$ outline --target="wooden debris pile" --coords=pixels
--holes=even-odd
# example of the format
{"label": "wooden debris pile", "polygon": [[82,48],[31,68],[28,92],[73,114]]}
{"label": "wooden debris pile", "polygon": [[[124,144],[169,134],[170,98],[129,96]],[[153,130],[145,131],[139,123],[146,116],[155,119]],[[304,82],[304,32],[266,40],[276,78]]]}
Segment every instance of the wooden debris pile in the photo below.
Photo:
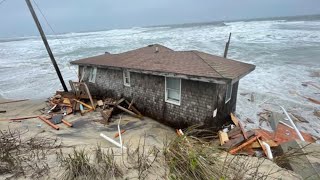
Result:
{"label": "wooden debris pile", "polygon": [[[243,154],[250,155],[263,154],[270,159],[274,158],[273,157],[272,152],[272,148],[276,147],[283,143],[293,140],[299,139],[298,135],[294,128],[287,124],[281,121],[275,123],[271,125],[275,132],[271,132],[263,129],[257,129],[253,130],[245,131],[241,122],[236,116],[231,113],[230,115],[233,123],[229,127],[219,131],[218,133],[221,147],[229,151],[229,153],[234,154],[238,153]],[[300,132],[305,141],[313,143],[316,140],[309,134]],[[273,116],[269,111],[265,111],[259,115],[266,116],[262,117],[267,121],[268,117]]]}
{"label": "wooden debris pile", "polygon": [[126,98],[122,98],[119,100],[115,100],[111,98],[107,98],[103,101],[101,100],[97,101],[99,102],[98,105],[101,109],[100,113],[104,119],[104,122],[101,123],[109,123],[113,113],[115,113],[116,110],[120,110],[125,112],[135,117],[142,119],[143,117],[141,113],[134,107],[133,102],[134,102],[133,100],[130,102],[125,99]]}
{"label": "wooden debris pile", "polygon": [[[129,102],[129,101],[124,98],[117,100],[111,98],[107,98],[103,100],[97,100],[92,97],[87,85],[83,82],[75,82],[69,81],[72,90],[71,92],[57,91],[56,94],[47,101],[47,108],[44,108],[41,115],[30,116],[26,117],[18,117],[5,120],[17,122],[21,122],[23,120],[37,118],[44,122],[53,128],[59,130],[58,124],[64,124],[69,127],[73,127],[74,126],[63,118],[68,115],[72,114],[76,115],[79,112],[82,116],[86,113],[94,111],[98,109],[102,115],[103,119],[102,123],[107,124],[110,120],[113,114],[123,111],[135,117],[142,119],[143,117],[141,113],[135,108],[133,100]],[[27,100],[16,100],[14,101],[2,102],[2,104],[16,102],[25,101]],[[1,110],[0,113],[4,113],[6,112]]]}

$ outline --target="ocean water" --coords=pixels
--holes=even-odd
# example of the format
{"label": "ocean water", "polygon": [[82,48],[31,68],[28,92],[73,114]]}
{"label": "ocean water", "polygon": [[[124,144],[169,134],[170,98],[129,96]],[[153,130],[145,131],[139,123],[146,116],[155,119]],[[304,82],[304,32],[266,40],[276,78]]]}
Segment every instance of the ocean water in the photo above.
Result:
{"label": "ocean water", "polygon": [[[299,125],[303,129],[312,130],[315,135],[320,136],[320,120],[313,115],[313,110],[320,107],[298,95],[303,95],[320,100],[320,90],[310,86],[301,86],[302,82],[310,81],[320,86],[320,16],[304,18],[285,18],[214,23],[149,27],[143,28],[118,29],[94,32],[72,33],[48,36],[48,40],[66,82],[77,79],[77,68],[69,64],[71,60],[102,54],[107,51],[111,53],[118,53],[156,43],[164,45],[175,50],[199,50],[221,56],[230,31],[232,35],[228,57],[237,60],[257,65],[255,70],[240,81],[239,93],[254,93],[255,102],[248,102],[249,95],[238,95],[238,102],[237,111],[242,119],[251,118],[256,124],[247,124],[248,128],[259,126],[257,112],[267,108],[279,111],[278,105],[283,105],[289,110],[296,111],[312,121],[312,123]],[[25,98],[36,99],[47,98],[57,90],[62,88],[40,37],[28,37],[0,39],[0,96],[13,99]]]}

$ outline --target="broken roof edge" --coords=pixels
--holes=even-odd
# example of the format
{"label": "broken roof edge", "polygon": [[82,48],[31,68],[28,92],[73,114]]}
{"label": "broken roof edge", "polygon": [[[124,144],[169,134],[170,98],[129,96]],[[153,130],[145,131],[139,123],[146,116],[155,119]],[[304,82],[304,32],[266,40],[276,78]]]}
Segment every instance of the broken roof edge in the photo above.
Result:
{"label": "broken roof edge", "polygon": [[130,72],[134,72],[138,73],[154,75],[161,76],[169,77],[173,77],[190,80],[197,81],[213,83],[220,84],[227,84],[227,83],[232,81],[232,79],[220,78],[207,77],[203,76],[198,76],[186,74],[177,73],[160,71],[155,71],[138,69],[122,67],[112,66],[100,65],[85,63],[87,64],[76,64],[74,65],[83,66],[89,66],[107,69],[120,70],[129,70]]}

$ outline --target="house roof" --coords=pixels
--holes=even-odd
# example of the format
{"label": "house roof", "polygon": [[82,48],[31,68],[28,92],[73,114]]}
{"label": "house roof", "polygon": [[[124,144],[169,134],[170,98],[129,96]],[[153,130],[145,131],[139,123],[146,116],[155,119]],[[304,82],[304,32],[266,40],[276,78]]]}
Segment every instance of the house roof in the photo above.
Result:
{"label": "house roof", "polygon": [[113,67],[137,70],[147,71],[152,74],[152,72],[173,73],[178,75],[182,75],[218,79],[225,79],[232,80],[241,78],[255,69],[254,65],[241,62],[221,57],[198,51],[175,51],[159,44],[154,44],[141,48],[117,54],[106,54],[82,59],[70,62],[71,64]]}

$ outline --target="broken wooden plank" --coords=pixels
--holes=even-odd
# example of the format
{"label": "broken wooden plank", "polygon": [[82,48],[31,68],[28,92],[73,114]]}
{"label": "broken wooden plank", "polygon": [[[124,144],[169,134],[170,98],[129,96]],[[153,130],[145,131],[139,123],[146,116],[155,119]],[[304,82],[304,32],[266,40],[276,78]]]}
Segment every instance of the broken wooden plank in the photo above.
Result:
{"label": "broken wooden plank", "polygon": [[131,110],[140,116],[141,119],[143,116],[133,105],[132,103],[131,107],[130,104],[126,99],[125,101],[130,107],[131,109],[129,110]]}
{"label": "broken wooden plank", "polygon": [[229,140],[228,135],[226,132],[220,131],[218,132],[220,143],[220,145],[226,144],[224,143],[227,142]]}
{"label": "broken wooden plank", "polygon": [[39,119],[46,123],[53,128],[57,130],[59,130],[59,127],[52,123],[47,119],[41,116],[38,116]]}
{"label": "broken wooden plank", "polygon": [[241,130],[240,127],[235,127],[232,129],[227,133],[229,138],[231,138],[239,134],[241,134]]}
{"label": "broken wooden plank", "polygon": [[[270,147],[276,147],[279,145],[277,143],[270,139],[263,141],[266,142],[268,144],[269,144]],[[251,144],[251,148],[260,148],[261,147],[259,143],[258,142],[254,142]]]}
{"label": "broken wooden plank", "polygon": [[63,123],[68,126],[71,127],[73,127],[73,125],[67,121],[63,119],[62,118],[62,123]]}
{"label": "broken wooden plank", "polygon": [[8,119],[1,119],[1,121],[5,121],[10,120],[14,121],[17,120],[22,120],[36,118],[39,116],[28,116],[26,117],[20,117]]}
{"label": "broken wooden plank", "polygon": [[72,99],[75,101],[90,109],[93,109],[94,111],[94,108],[87,104],[83,102],[76,99]]}
{"label": "broken wooden plank", "polygon": [[0,104],[5,104],[12,103],[26,101],[30,99],[23,99],[21,100],[14,100],[2,102],[0,102]]}
{"label": "broken wooden plank", "polygon": [[239,126],[239,121],[236,117],[236,115],[235,117],[233,113],[230,113],[231,119],[236,126]]}
{"label": "broken wooden plank", "polygon": [[248,138],[242,125],[240,121],[238,123],[242,133],[245,139],[249,139]]}
{"label": "broken wooden plank", "polygon": [[119,105],[116,106],[116,107],[128,113],[129,114],[135,116],[133,117],[141,118],[141,116],[140,116],[137,114],[136,114],[133,112]]}
{"label": "broken wooden plank", "polygon": [[134,100],[132,99],[128,107],[128,108],[130,111],[133,104]]}
{"label": "broken wooden plank", "polygon": [[258,135],[254,137],[241,144],[241,145],[229,151],[230,154],[234,154],[246,146],[249,145],[258,139],[261,135]]}
{"label": "broken wooden plank", "polygon": [[[245,139],[241,133],[240,136],[236,137],[238,138],[232,139],[231,139],[221,146],[224,148],[230,149],[231,148],[238,145],[244,141]],[[249,132],[246,132],[247,137],[250,138],[250,137],[255,135],[256,134],[252,131],[247,131]]]}
{"label": "broken wooden plank", "polygon": [[[119,132],[117,132],[114,137],[115,138],[119,137]],[[121,134],[122,134],[127,131],[125,130],[121,130]]]}
{"label": "broken wooden plank", "polygon": [[125,101],[125,98],[121,98],[121,99],[117,101],[115,105],[118,105],[124,101]]}
{"label": "broken wooden plank", "polygon": [[101,111],[100,112],[105,121],[109,122],[109,120],[112,115],[112,113],[114,109],[113,108],[109,108],[111,109],[108,109]]}

